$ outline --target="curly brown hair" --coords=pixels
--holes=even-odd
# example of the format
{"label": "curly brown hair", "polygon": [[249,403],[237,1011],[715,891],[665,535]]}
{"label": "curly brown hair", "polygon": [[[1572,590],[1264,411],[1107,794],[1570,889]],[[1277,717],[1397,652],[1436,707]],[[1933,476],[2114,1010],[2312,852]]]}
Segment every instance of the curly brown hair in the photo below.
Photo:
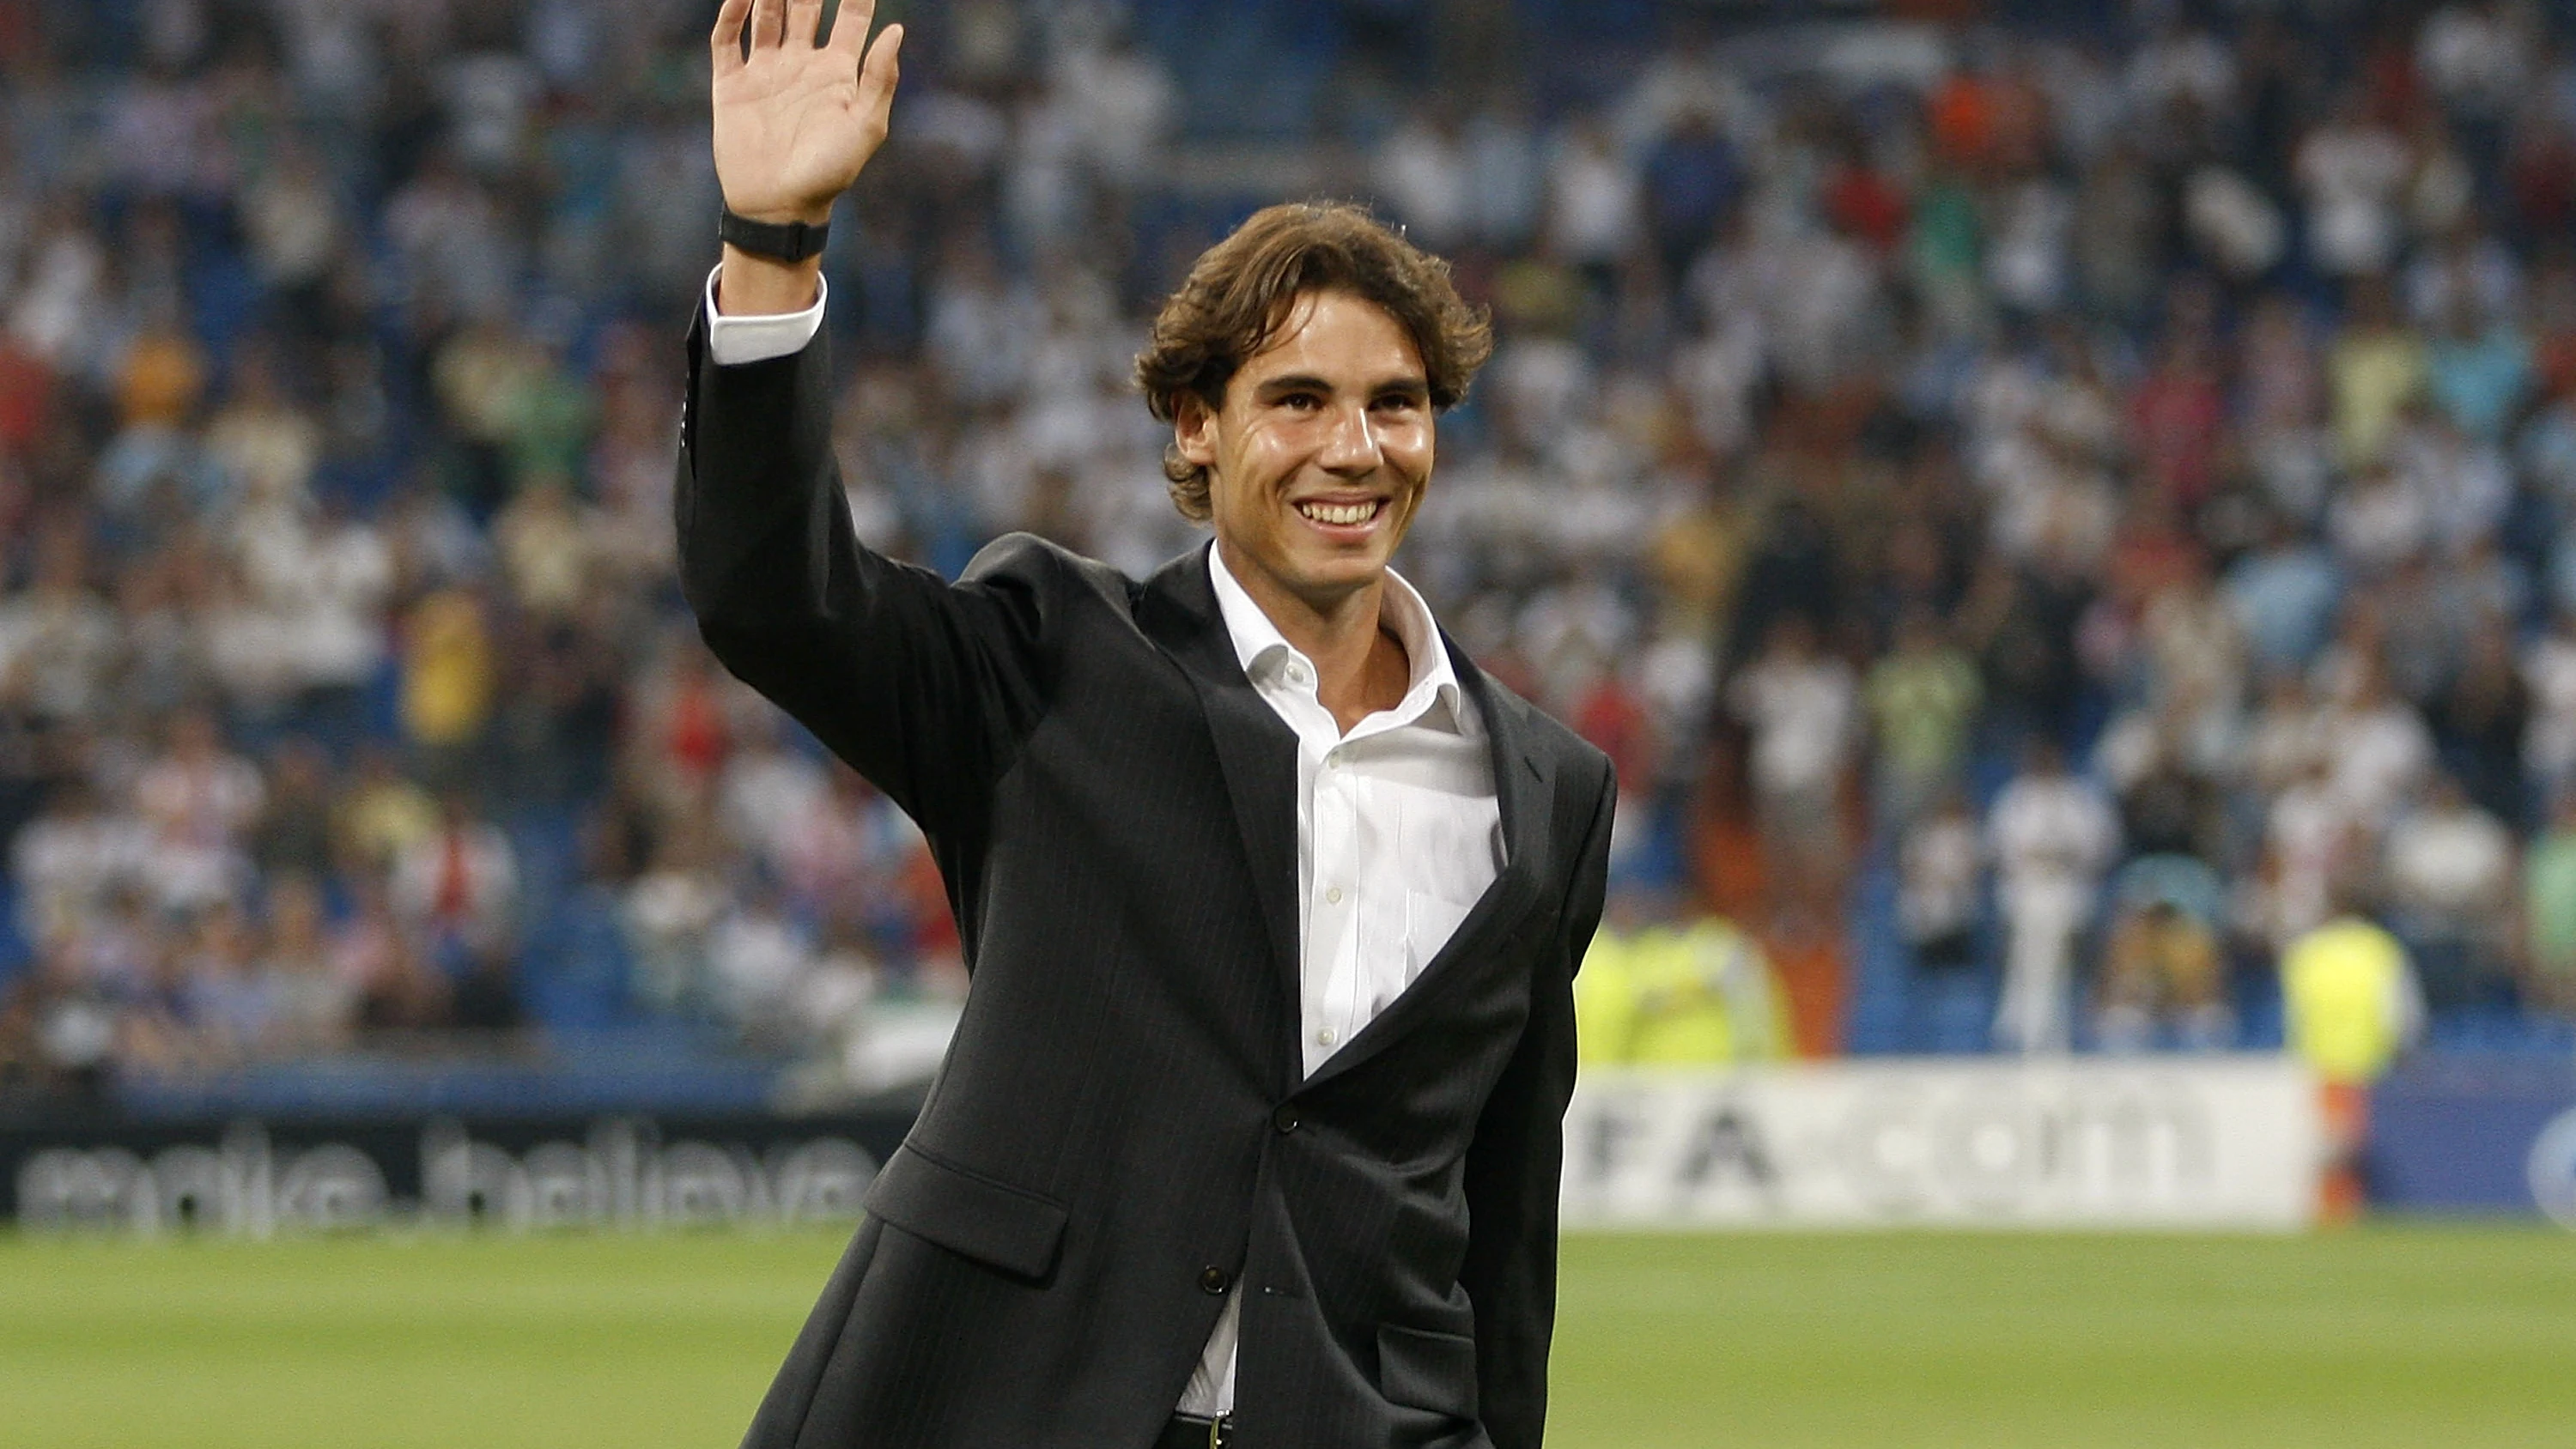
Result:
{"label": "curly brown hair", "polygon": [[[1200,256],[1184,283],[1164,304],[1152,327],[1150,346],[1136,358],[1135,377],[1155,418],[1175,422],[1184,397],[1196,396],[1212,409],[1221,408],[1228,381],[1244,362],[1267,347],[1301,295],[1327,291],[1347,292],[1382,308],[1406,331],[1422,358],[1430,405],[1443,411],[1460,401],[1494,346],[1487,313],[1458,296],[1446,261],[1421,250],[1356,204],[1306,201],[1265,207]],[[1167,447],[1163,466],[1175,507],[1198,523],[1210,518],[1208,469],[1183,458],[1176,444]]]}

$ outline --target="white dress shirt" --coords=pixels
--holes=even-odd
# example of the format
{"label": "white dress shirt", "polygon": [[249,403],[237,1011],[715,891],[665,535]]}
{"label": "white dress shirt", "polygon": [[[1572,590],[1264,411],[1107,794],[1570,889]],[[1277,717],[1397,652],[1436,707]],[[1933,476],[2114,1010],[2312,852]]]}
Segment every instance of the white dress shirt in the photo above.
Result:
{"label": "white dress shirt", "polygon": [[[1503,851],[1497,796],[1483,723],[1463,690],[1419,593],[1390,569],[1382,599],[1383,618],[1407,651],[1412,676],[1406,694],[1394,708],[1368,715],[1345,734],[1318,696],[1315,664],[1287,642],[1211,548],[1208,555],[1214,593],[1239,660],[1257,693],[1297,735],[1302,1047],[1304,1071],[1310,1076],[1414,981],[1501,871]],[[1240,1296],[1229,1299],[1178,1410],[1207,1418],[1232,1411],[1240,1311]]]}
{"label": "white dress shirt", "polygon": [[717,365],[734,366],[774,359],[800,351],[819,332],[828,295],[828,282],[818,275],[816,300],[806,309],[791,313],[729,317],[718,311],[716,295],[720,267],[711,271],[706,282],[704,304],[708,321],[707,344],[709,358]]}
{"label": "white dress shirt", "polygon": [[[1210,582],[1239,661],[1256,692],[1297,735],[1301,1020],[1304,1071],[1309,1076],[1414,982],[1502,870],[1504,845],[1485,725],[1459,682],[1424,601],[1404,579],[1388,570],[1381,615],[1406,650],[1411,671],[1407,693],[1393,708],[1368,715],[1345,734],[1318,696],[1316,666],[1284,637],[1210,548]],[[802,350],[821,325],[824,296],[802,312],[730,319],[717,312],[712,272],[706,294],[709,357],[718,365],[741,365]],[[1177,1409],[1204,1418],[1232,1412],[1241,1300],[1230,1297]]]}

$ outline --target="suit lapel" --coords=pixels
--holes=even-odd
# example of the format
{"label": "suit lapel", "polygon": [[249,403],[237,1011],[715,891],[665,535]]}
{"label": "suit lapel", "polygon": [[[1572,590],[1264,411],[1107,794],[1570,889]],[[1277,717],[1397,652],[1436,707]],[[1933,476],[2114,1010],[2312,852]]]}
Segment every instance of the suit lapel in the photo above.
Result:
{"label": "suit lapel", "polygon": [[[1293,1087],[1303,1059],[1300,1024],[1303,992],[1297,883],[1297,737],[1250,685],[1221,619],[1202,547],[1168,563],[1146,583],[1138,608],[1138,625],[1180,664],[1200,697],[1230,795],[1286,1010],[1281,1026],[1279,1066]],[[1302,1083],[1310,1089],[1357,1066],[1411,1028],[1466,961],[1491,953],[1525,920],[1549,874],[1548,818],[1554,792],[1553,760],[1535,747],[1524,703],[1492,681],[1444,635],[1462,689],[1475,705],[1487,731],[1506,864],[1445,945],[1392,1003]]]}
{"label": "suit lapel", "polygon": [[1245,675],[1219,611],[1209,577],[1205,547],[1173,559],[1148,581],[1139,607],[1138,624],[1180,664],[1200,697],[1235,813],[1276,974],[1288,1007],[1280,1024],[1279,1069],[1294,1075],[1301,1060],[1299,1010],[1302,999],[1297,898],[1297,738],[1288,725],[1262,700]]}
{"label": "suit lapel", "polygon": [[1414,981],[1304,1083],[1310,1089],[1357,1067],[1419,1022],[1448,983],[1460,974],[1461,963],[1487,955],[1504,944],[1536,903],[1542,882],[1549,878],[1548,817],[1554,792],[1552,760],[1535,749],[1523,702],[1492,682],[1443,634],[1463,691],[1473,700],[1487,731],[1505,853],[1505,866],[1452,935]]}

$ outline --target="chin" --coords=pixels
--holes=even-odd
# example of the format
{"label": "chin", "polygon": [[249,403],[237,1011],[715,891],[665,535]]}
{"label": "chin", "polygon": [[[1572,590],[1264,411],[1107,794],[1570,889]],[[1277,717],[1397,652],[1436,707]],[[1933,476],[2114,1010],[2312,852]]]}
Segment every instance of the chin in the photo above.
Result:
{"label": "chin", "polygon": [[1298,581],[1303,587],[1320,592],[1342,592],[1366,586],[1382,578],[1388,566],[1388,558],[1373,551],[1366,555],[1347,555],[1305,562],[1298,570]]}

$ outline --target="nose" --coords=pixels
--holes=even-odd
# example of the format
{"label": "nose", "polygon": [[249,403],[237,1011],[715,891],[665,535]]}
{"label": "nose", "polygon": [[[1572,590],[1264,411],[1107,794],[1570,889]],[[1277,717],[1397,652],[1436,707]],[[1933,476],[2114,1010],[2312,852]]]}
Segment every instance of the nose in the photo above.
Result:
{"label": "nose", "polygon": [[1324,443],[1317,456],[1318,466],[1337,475],[1357,477],[1376,471],[1382,457],[1382,447],[1373,422],[1365,405],[1355,403],[1338,407],[1334,411]]}

